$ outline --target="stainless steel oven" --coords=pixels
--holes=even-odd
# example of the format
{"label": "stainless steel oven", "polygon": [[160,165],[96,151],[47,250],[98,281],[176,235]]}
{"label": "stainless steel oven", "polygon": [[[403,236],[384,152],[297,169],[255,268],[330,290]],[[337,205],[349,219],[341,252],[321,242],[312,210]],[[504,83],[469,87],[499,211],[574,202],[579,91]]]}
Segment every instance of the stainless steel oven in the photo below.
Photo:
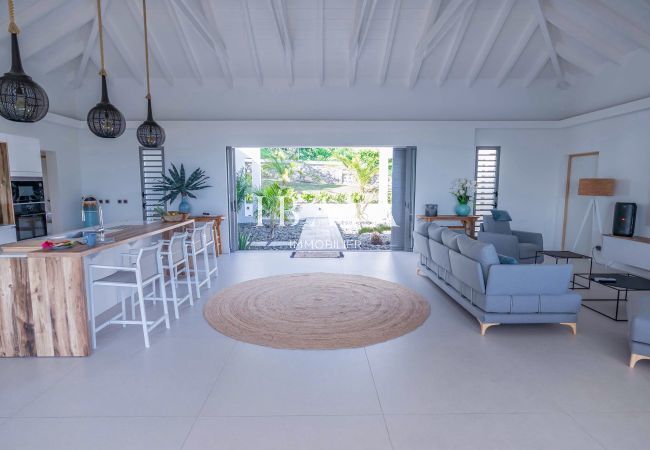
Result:
{"label": "stainless steel oven", "polygon": [[11,179],[13,203],[16,228],[17,240],[22,240],[34,238],[47,235],[47,227],[44,186],[42,178],[30,177],[15,177]]}

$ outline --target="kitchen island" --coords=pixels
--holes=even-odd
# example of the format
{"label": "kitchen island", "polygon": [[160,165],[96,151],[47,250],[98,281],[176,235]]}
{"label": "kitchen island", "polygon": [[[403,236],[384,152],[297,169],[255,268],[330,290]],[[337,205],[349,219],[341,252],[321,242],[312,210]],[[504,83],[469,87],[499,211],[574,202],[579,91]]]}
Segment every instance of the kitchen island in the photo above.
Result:
{"label": "kitchen island", "polygon": [[142,241],[159,238],[163,235],[193,225],[193,219],[184,221],[168,223],[158,222],[136,225],[126,225],[106,228],[106,236],[111,242],[99,243],[93,248],[81,243],[68,248],[54,250],[40,248],[43,241],[56,238],[68,238],[72,240],[82,233],[78,231],[52,237],[34,239],[0,246],[0,357],[33,356],[88,356],[91,352],[87,292],[88,286],[87,267],[91,261],[119,250],[122,246],[132,247]]}

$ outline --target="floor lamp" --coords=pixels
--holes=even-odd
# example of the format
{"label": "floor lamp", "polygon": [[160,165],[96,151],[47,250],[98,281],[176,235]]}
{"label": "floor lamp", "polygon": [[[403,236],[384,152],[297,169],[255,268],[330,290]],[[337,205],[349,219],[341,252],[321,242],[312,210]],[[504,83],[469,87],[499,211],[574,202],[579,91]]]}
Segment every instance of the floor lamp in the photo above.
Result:
{"label": "floor lamp", "polygon": [[589,204],[573,245],[572,250],[575,250],[589,218],[591,217],[595,219],[598,227],[599,234],[602,236],[602,222],[599,207],[597,201],[597,197],[614,196],[615,180],[610,178],[579,178],[578,193],[579,196],[587,196],[591,197]]}

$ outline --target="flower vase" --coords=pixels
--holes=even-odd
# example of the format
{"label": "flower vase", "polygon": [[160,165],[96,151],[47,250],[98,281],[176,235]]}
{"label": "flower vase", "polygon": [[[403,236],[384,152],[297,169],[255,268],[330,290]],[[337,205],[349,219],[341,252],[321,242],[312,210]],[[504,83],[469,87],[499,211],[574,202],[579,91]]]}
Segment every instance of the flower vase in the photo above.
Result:
{"label": "flower vase", "polygon": [[191,205],[187,198],[187,196],[183,196],[180,203],[179,202],[178,208],[179,212],[189,214],[191,211]]}
{"label": "flower vase", "polygon": [[466,203],[458,203],[455,208],[455,211],[458,216],[467,216],[470,214],[471,210],[470,206]]}

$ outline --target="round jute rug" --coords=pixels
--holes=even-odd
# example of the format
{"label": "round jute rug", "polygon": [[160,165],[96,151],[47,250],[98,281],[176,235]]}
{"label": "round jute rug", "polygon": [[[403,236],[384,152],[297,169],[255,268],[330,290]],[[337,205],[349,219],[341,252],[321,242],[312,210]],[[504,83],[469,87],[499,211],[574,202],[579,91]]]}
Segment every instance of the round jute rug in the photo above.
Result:
{"label": "round jute rug", "polygon": [[422,296],[399,284],[364,276],[324,273],[303,273],[250,280],[225,289],[206,303],[203,315],[213,327],[225,335],[241,341],[270,347],[296,349],[331,349],[361,347],[393,339],[414,330],[424,322],[430,313],[429,304]]}

